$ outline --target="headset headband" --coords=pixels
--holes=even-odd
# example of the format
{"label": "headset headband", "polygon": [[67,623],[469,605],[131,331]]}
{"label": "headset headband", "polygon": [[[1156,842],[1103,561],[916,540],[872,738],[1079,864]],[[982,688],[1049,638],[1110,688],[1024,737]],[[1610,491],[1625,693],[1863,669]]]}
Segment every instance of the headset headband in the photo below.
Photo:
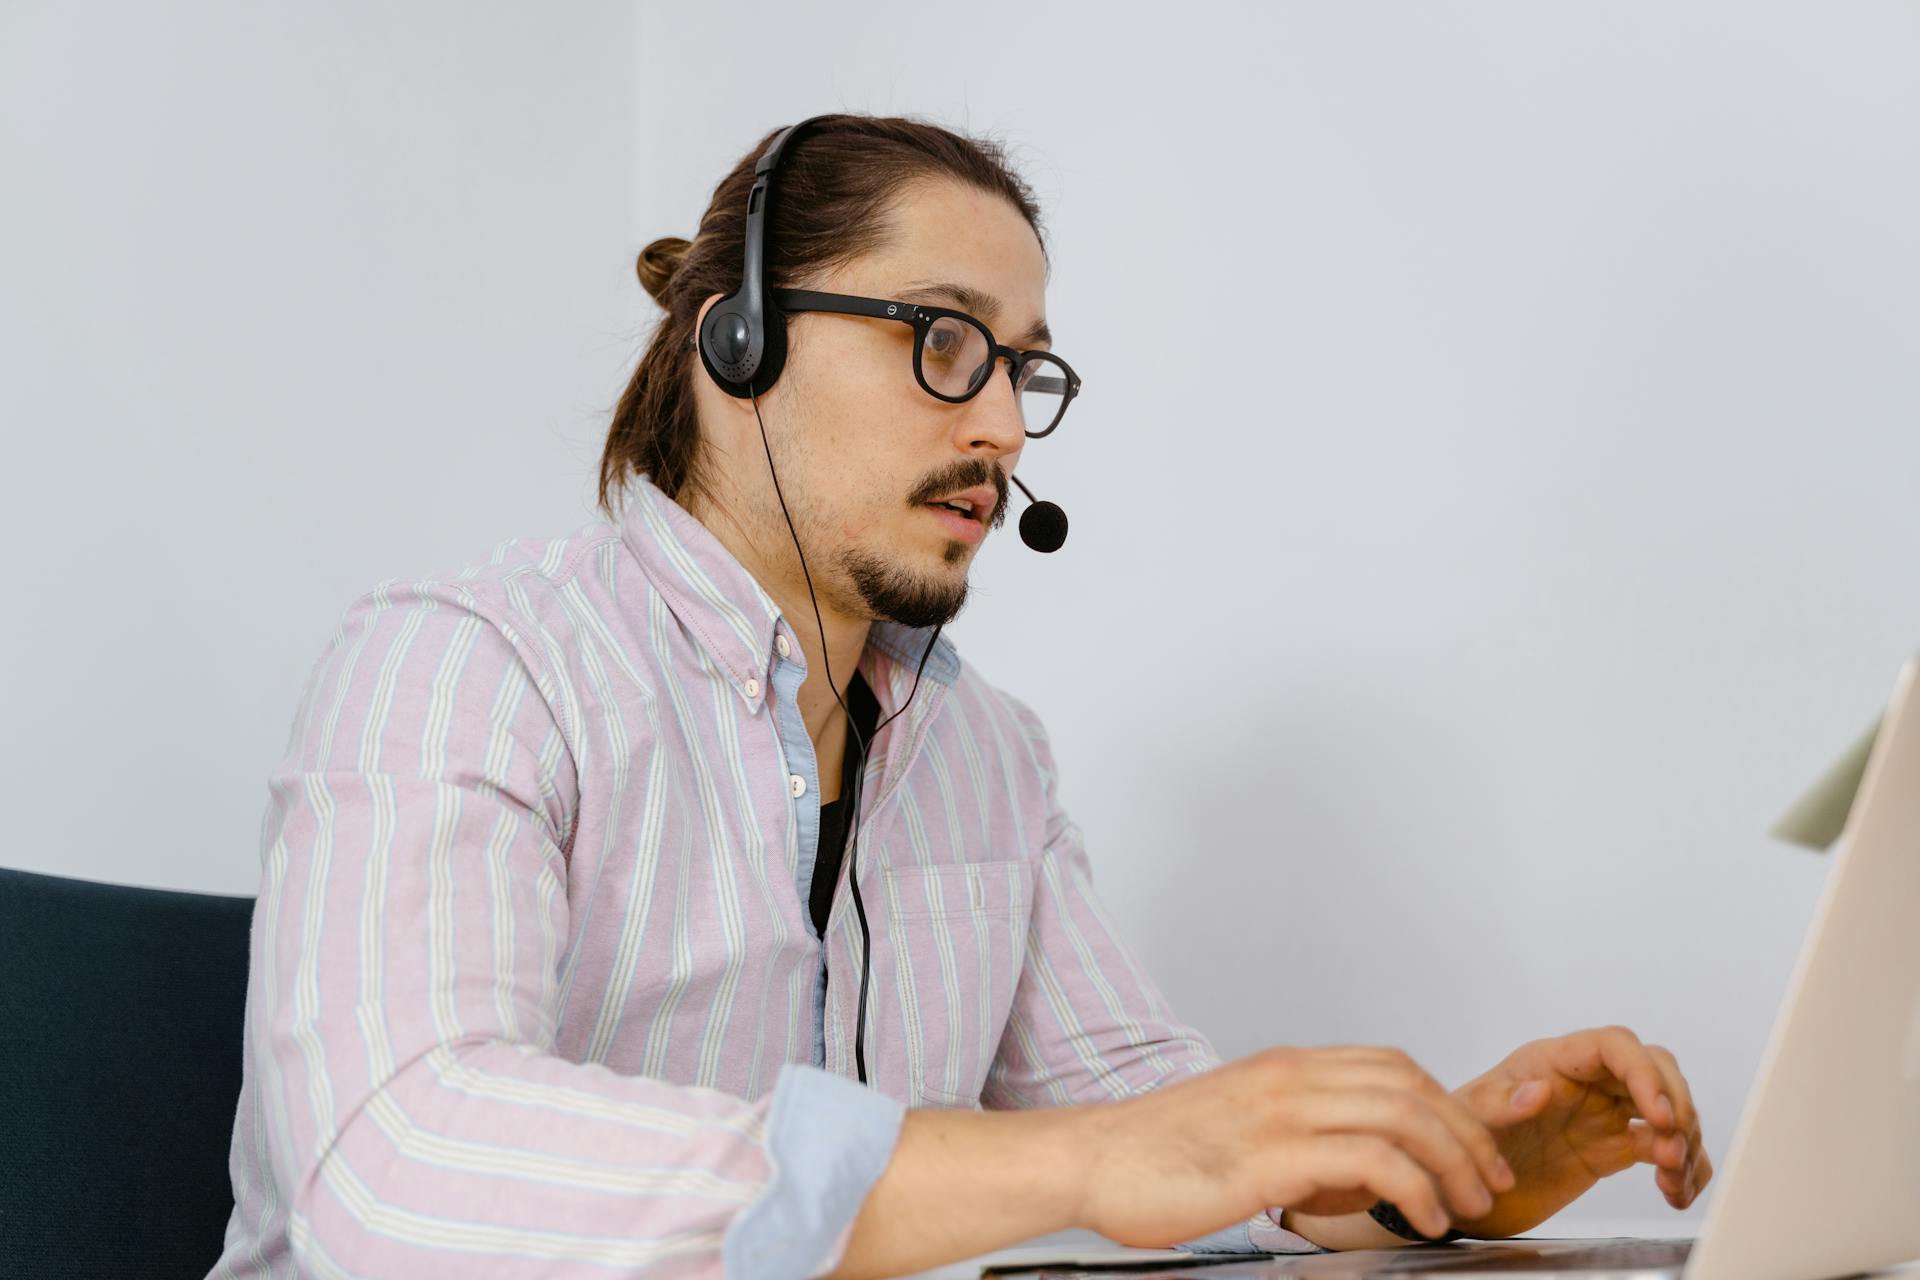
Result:
{"label": "headset headband", "polygon": [[757,161],[748,200],[741,285],[713,306],[701,327],[698,344],[704,366],[717,385],[740,399],[764,393],[777,381],[786,355],[785,315],[771,305],[765,277],[766,232],[775,174],[787,147],[803,133],[831,116],[818,114],[787,127],[772,140]]}

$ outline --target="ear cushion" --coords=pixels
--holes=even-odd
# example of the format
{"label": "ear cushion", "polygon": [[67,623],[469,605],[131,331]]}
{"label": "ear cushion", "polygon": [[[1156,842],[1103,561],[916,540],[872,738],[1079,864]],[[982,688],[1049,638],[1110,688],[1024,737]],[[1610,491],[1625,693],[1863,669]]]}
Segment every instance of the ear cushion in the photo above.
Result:
{"label": "ear cushion", "polygon": [[737,295],[714,304],[701,327],[699,348],[703,364],[713,381],[729,394],[739,398],[764,394],[774,385],[783,367],[786,354],[786,316],[775,307],[772,324],[768,325],[756,350],[754,324],[748,309],[737,300]]}

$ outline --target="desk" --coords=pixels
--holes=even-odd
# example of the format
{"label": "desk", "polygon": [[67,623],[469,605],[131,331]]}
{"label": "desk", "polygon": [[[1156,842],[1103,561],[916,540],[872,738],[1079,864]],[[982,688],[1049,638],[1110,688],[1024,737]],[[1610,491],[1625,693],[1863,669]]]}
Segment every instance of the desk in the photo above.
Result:
{"label": "desk", "polygon": [[[1034,1260],[1073,1254],[1111,1254],[1115,1256],[1166,1257],[1175,1265],[1192,1256],[1178,1251],[1134,1250],[1115,1245],[1095,1233],[1077,1230],[1036,1237],[1033,1241],[917,1273],[901,1280],[978,1280],[980,1266],[990,1263]],[[1700,1214],[1675,1214],[1670,1217],[1650,1219],[1585,1219],[1563,1216],[1548,1221],[1527,1235],[1568,1238],[1587,1237],[1600,1238],[1621,1236],[1655,1238],[1698,1236]],[[1902,1266],[1864,1274],[1870,1277],[1897,1277],[1901,1280],[1920,1280],[1920,1259]],[[1114,1280],[1129,1280],[1141,1273],[1113,1272]],[[1204,1276],[1207,1268],[1196,1274]]]}

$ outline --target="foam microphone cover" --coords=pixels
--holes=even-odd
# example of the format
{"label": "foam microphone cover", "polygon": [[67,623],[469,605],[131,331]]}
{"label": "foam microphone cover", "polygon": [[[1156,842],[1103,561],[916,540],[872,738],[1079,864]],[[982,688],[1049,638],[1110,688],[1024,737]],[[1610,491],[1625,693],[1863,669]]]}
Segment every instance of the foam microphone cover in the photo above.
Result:
{"label": "foam microphone cover", "polygon": [[1023,512],[1019,522],[1020,534],[1027,547],[1040,552],[1053,552],[1063,545],[1067,535],[1068,522],[1063,510],[1057,505],[1048,501],[1034,501]]}

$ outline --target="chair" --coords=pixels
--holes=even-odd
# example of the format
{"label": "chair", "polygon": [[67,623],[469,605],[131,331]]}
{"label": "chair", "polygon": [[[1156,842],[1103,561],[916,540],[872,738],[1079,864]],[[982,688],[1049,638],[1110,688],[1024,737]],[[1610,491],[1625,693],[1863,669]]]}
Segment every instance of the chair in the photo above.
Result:
{"label": "chair", "polygon": [[227,1160],[241,1083],[243,1031],[253,899],[125,886],[0,868],[0,1277],[83,1276],[203,1278],[219,1258],[233,1204]]}

